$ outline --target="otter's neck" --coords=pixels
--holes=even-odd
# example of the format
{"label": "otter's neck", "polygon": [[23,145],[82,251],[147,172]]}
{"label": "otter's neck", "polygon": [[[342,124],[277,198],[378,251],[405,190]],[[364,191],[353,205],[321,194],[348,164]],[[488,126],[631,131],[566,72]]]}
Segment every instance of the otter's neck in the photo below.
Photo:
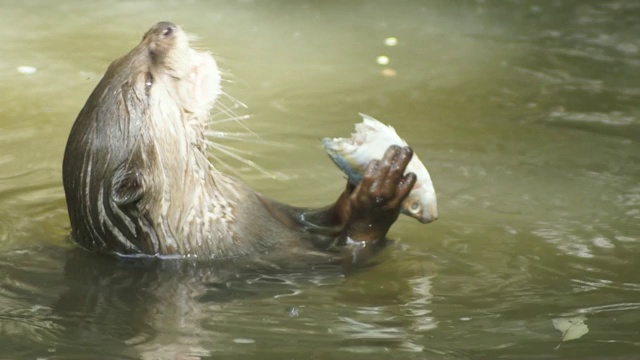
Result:
{"label": "otter's neck", "polygon": [[206,123],[202,114],[187,113],[156,104],[149,107],[163,113],[150,114],[150,119],[180,119],[180,122],[162,121],[151,122],[152,134],[149,158],[156,158],[156,165],[149,168],[153,170],[147,176],[153,184],[148,202],[144,205],[158,233],[157,253],[164,255],[176,255],[206,257],[233,257],[252,252],[253,246],[247,243],[259,239],[241,239],[244,246],[238,246],[238,219],[244,217],[238,212],[251,201],[255,201],[255,194],[239,182],[218,172],[211,163],[208,155],[205,135]]}

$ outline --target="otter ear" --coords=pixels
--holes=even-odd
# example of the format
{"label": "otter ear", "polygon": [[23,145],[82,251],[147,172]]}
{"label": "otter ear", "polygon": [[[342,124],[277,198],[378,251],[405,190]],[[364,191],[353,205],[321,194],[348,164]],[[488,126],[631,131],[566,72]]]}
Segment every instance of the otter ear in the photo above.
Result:
{"label": "otter ear", "polygon": [[134,166],[126,166],[122,163],[117,169],[114,174],[112,184],[112,198],[117,205],[121,206],[134,203],[142,198],[144,191],[142,183],[142,176],[139,170]]}

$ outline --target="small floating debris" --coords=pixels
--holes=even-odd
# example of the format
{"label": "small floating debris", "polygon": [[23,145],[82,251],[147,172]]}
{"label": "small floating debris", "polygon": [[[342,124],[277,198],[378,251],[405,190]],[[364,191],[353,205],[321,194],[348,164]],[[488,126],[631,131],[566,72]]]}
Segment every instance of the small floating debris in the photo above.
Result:
{"label": "small floating debris", "polygon": [[395,46],[398,44],[398,39],[395,37],[389,37],[385,39],[384,42],[385,45],[390,47]]}
{"label": "small floating debris", "polygon": [[299,311],[297,307],[292,307],[287,310],[289,317],[297,317],[299,315]]}
{"label": "small floating debris", "polygon": [[246,338],[234,338],[233,341],[234,343],[241,344],[254,344],[255,342],[255,340],[254,339]]}
{"label": "small floating debris", "polygon": [[391,68],[385,68],[381,70],[381,75],[385,77],[392,78],[397,76],[397,72],[395,69]]}
{"label": "small floating debris", "polygon": [[17,67],[17,71],[22,74],[32,74],[38,71],[36,67],[23,65]]}
{"label": "small floating debris", "polygon": [[377,57],[376,62],[380,65],[388,65],[390,61],[389,57],[387,56],[382,55]]}
{"label": "small floating debris", "polygon": [[566,318],[557,318],[552,320],[553,326],[562,333],[561,341],[556,348],[556,351],[563,342],[578,339],[589,332],[588,326],[584,323],[587,319],[585,315],[574,316],[576,317]]}

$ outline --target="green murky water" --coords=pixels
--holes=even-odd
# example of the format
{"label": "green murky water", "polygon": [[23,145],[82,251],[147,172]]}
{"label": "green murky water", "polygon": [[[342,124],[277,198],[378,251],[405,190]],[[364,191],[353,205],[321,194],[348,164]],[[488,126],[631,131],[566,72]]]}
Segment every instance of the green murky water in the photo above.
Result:
{"label": "green murky water", "polygon": [[[257,355],[264,359],[634,359],[640,357],[640,5],[636,1],[247,1],[134,2],[114,1],[0,1],[0,210],[0,359],[137,359],[246,358]],[[146,267],[139,264],[120,264],[72,252],[60,173],[64,144],[74,118],[110,61],[132,48],[148,27],[160,20],[172,20],[198,36],[198,46],[213,51],[225,73],[225,92],[249,106],[245,109],[226,96],[221,103],[239,115],[250,115],[247,125],[260,137],[234,145],[274,177],[230,161],[245,182],[276,199],[299,205],[324,205],[343,189],[342,176],[325,155],[319,141],[322,136],[346,136],[362,111],[394,125],[427,163],[438,192],[441,219],[427,227],[403,216],[389,234],[399,243],[380,257],[378,265],[344,277],[335,268],[295,268],[273,273],[241,273],[234,282],[216,283],[213,269],[185,269],[170,263]],[[589,332],[578,339],[561,343],[562,332],[554,328],[553,319],[585,316]],[[384,45],[388,37],[397,37],[397,46]],[[375,62],[380,55],[390,58],[386,66]]]}

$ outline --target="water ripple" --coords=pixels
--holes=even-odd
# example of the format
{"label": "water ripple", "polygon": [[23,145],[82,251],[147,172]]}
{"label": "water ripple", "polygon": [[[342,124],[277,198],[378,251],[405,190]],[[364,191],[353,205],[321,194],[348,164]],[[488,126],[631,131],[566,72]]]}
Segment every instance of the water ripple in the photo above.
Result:
{"label": "water ripple", "polygon": [[0,310],[0,334],[4,336],[21,338],[25,337],[30,341],[40,344],[52,344],[58,342],[58,339],[63,335],[64,329],[59,323],[60,319],[52,314],[52,309],[40,306],[34,306],[30,308],[17,308],[5,307]]}

